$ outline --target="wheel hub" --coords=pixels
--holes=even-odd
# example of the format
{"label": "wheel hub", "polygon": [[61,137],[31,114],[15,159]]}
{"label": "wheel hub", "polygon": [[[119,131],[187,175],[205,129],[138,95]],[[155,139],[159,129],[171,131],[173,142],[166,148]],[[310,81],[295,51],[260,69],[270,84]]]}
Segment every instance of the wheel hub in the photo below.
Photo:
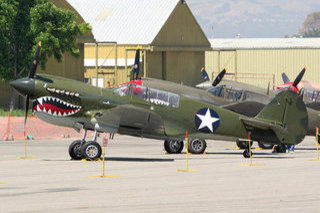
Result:
{"label": "wheel hub", "polygon": [[181,145],[180,141],[173,141],[173,140],[169,142],[170,148],[175,151],[177,152],[179,149]]}
{"label": "wheel hub", "polygon": [[198,151],[202,149],[203,148],[203,144],[202,141],[198,140],[193,140],[191,144],[193,150]]}
{"label": "wheel hub", "polygon": [[78,157],[81,157],[81,151],[80,146],[81,148],[80,144],[78,144],[74,146],[73,150],[74,154]]}
{"label": "wheel hub", "polygon": [[93,158],[95,158],[97,156],[98,152],[98,148],[96,146],[90,145],[86,148],[86,153],[88,157]]}

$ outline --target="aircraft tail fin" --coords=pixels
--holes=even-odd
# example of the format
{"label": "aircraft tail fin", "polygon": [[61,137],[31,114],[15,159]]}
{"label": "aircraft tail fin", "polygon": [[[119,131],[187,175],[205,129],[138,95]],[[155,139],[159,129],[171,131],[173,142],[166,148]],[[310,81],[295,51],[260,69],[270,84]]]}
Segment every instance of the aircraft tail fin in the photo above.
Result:
{"label": "aircraft tail fin", "polygon": [[257,116],[253,118],[245,118],[241,119],[250,131],[250,127],[253,131],[256,129],[267,131],[270,130],[274,132],[280,143],[289,144],[297,144],[301,142],[304,138],[307,132],[308,120],[308,116],[305,104],[303,102],[298,94],[290,90],[286,90],[278,94],[269,104],[265,106]]}
{"label": "aircraft tail fin", "polygon": [[201,71],[202,77],[204,82],[209,81],[210,81],[210,79],[204,67],[201,69]]}

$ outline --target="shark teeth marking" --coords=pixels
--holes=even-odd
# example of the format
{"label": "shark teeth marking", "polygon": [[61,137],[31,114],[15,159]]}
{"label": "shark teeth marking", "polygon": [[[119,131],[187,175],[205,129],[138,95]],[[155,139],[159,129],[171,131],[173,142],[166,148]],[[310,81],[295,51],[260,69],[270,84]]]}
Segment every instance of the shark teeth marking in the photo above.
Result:
{"label": "shark teeth marking", "polygon": [[43,99],[41,98],[39,98],[38,101],[41,106],[43,102]]}
{"label": "shark teeth marking", "polygon": [[83,108],[80,106],[74,105],[58,98],[50,96],[43,96],[45,97],[40,97],[38,98],[35,106],[34,107],[34,111],[37,112],[42,112],[55,117],[65,117],[73,115],[81,110]]}

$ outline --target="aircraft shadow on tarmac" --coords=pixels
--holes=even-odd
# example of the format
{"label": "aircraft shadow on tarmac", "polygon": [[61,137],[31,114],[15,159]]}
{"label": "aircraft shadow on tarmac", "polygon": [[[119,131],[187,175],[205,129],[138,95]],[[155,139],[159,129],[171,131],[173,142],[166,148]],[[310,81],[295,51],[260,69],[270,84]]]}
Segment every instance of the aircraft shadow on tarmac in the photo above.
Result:
{"label": "aircraft shadow on tarmac", "polygon": [[51,193],[62,192],[68,192],[77,191],[86,190],[84,189],[72,187],[67,187],[69,188],[55,188],[47,189],[40,191],[30,192],[16,193],[0,194],[0,197],[9,197],[22,196],[26,195],[43,194]]}
{"label": "aircraft shadow on tarmac", "polygon": [[108,161],[126,161],[143,162],[171,162],[175,160],[171,158],[170,159],[154,158],[145,158],[129,157],[105,157],[105,160]]}
{"label": "aircraft shadow on tarmac", "polygon": [[306,148],[298,147],[300,148],[295,148],[295,150],[306,150],[315,151],[318,149],[316,148]]}
{"label": "aircraft shadow on tarmac", "polygon": [[[136,162],[172,162],[176,159],[170,158],[166,159],[158,158],[147,158],[129,157],[104,157],[105,161],[119,161]],[[55,162],[60,161],[69,161],[71,160],[62,159],[57,160],[45,159],[41,160],[44,161],[51,161]],[[80,161],[76,161],[74,162],[78,162]],[[102,161],[102,158],[101,159]]]}
{"label": "aircraft shadow on tarmac", "polygon": [[[295,157],[293,156],[285,155],[285,153],[262,153],[254,152],[253,156],[251,157],[256,158],[265,158],[282,159],[290,159]],[[208,152],[205,154],[210,155],[241,155],[242,157],[242,153],[232,152]]]}

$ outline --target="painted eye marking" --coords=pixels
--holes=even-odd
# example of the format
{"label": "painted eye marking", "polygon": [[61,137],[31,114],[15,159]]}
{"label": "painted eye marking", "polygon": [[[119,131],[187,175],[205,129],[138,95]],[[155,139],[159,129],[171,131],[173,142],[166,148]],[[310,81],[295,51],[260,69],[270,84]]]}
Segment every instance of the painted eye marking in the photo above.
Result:
{"label": "painted eye marking", "polygon": [[70,116],[80,111],[83,108],[80,106],[74,105],[70,103],[64,101],[58,98],[49,96],[45,96],[37,99],[34,104],[33,109],[34,112],[41,112],[46,113],[53,116],[59,117],[63,117]]}

